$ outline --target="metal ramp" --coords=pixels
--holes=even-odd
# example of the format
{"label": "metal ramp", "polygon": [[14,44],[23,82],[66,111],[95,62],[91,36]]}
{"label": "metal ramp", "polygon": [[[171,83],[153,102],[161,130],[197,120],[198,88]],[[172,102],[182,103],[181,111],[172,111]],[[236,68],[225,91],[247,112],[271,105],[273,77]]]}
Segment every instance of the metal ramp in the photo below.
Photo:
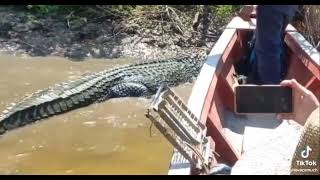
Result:
{"label": "metal ramp", "polygon": [[206,136],[207,129],[196,117],[188,108],[180,98],[164,83],[160,87],[151,104],[147,110],[146,116],[166,138],[183,156],[186,159],[190,162],[192,174],[208,174],[210,170],[210,167],[216,163],[216,160],[213,153],[214,151],[214,143],[211,138]]}

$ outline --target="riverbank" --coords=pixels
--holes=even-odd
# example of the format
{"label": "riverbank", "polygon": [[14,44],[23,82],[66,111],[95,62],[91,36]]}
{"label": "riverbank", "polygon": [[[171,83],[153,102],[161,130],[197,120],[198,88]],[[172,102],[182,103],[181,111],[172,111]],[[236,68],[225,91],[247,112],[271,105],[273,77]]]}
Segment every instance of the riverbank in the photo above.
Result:
{"label": "riverbank", "polygon": [[[130,58],[142,60],[151,59],[163,59],[197,53],[201,51],[209,52],[220,35],[225,26],[234,15],[234,11],[238,11],[239,5],[212,5],[208,6],[196,5],[150,5],[146,6],[130,5],[123,6],[119,5],[105,5],[101,6],[97,5],[74,6],[58,5],[18,5],[12,6],[0,6],[0,52],[3,52],[15,55],[23,54],[31,56],[55,56],[66,57],[72,60],[83,60],[87,58],[103,58],[107,59],[120,58]],[[306,36],[310,42],[319,49],[320,45],[317,28],[312,28],[307,24],[317,24],[313,17],[316,13],[309,13],[311,6],[306,6],[300,10],[293,25]],[[308,14],[305,16],[310,18],[304,18],[303,14]],[[317,10],[318,6],[312,8]]]}
{"label": "riverbank", "polygon": [[188,15],[180,9],[169,6],[161,6],[154,8],[140,10],[129,17],[124,18],[100,12],[107,9],[97,6],[91,6],[85,7],[86,11],[72,11],[67,14],[59,14],[55,13],[43,15],[38,13],[32,13],[22,7],[9,7],[0,6],[0,13],[0,51],[15,55],[20,54],[26,54],[32,56],[59,56],[66,57],[73,60],[83,60],[87,58],[105,58],[109,59],[116,58],[155,59],[159,59],[179,56],[192,53],[199,53],[199,51],[210,51],[223,29],[226,22],[220,21],[212,13],[206,14],[207,18],[201,18],[202,14],[196,13],[192,16]]}

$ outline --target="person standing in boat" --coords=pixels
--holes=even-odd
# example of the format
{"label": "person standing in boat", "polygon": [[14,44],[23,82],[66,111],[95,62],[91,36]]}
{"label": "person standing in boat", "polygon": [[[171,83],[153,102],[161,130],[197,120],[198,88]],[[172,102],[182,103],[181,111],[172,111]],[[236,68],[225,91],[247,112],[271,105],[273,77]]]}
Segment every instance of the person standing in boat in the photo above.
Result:
{"label": "person standing in boat", "polygon": [[253,67],[252,66],[253,71],[252,73],[253,83],[258,84],[279,84],[281,80],[281,69],[283,69],[282,65],[281,52],[283,48],[284,40],[285,29],[294,15],[299,5],[246,5],[240,10],[239,15],[243,20],[248,21],[250,20],[250,16],[254,9],[256,9],[257,15],[257,22],[255,34],[256,40],[255,38],[254,51],[256,58]]}

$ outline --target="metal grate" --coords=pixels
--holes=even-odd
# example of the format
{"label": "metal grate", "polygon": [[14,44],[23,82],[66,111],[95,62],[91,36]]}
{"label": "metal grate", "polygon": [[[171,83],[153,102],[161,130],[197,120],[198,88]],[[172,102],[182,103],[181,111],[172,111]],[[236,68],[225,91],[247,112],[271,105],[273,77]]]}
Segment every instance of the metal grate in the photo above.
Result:
{"label": "metal grate", "polygon": [[166,138],[191,164],[193,169],[197,170],[201,173],[208,173],[213,159],[214,159],[212,147],[213,147],[213,141],[209,141],[206,136],[207,128],[196,117],[188,108],[184,103],[166,84],[162,84],[159,89],[149,108],[148,108],[146,116]]}

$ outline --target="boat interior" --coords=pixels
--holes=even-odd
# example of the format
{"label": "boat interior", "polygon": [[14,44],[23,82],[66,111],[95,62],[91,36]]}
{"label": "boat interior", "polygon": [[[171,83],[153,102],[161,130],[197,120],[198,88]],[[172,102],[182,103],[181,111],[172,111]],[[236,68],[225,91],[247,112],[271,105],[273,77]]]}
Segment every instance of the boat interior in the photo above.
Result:
{"label": "boat interior", "polygon": [[[235,168],[234,173],[248,173],[256,168],[263,170],[267,167],[256,167],[252,159],[257,163],[264,159],[265,164],[269,165],[282,159],[287,159],[288,163],[282,163],[282,167],[277,168],[288,169],[289,159],[293,155],[296,144],[298,141],[300,127],[293,122],[288,123],[277,120],[275,114],[263,115],[238,115],[234,113],[234,101],[235,95],[234,88],[236,85],[246,83],[240,78],[236,78],[236,75],[240,75],[239,68],[248,57],[250,52],[249,47],[254,30],[250,29],[237,29],[226,48],[220,60],[216,65],[214,75],[206,99],[201,116],[201,121],[207,124],[208,130],[208,135],[212,137],[216,144],[215,149],[218,154],[218,161],[225,163],[232,167],[239,159],[245,155],[247,159],[251,159],[250,162],[242,163],[241,168]],[[284,75],[284,79],[295,79],[315,94],[319,100],[320,96],[320,87],[319,62],[315,61],[310,55],[305,52],[307,48],[312,49],[312,46],[304,47],[302,45],[306,46],[307,42],[299,43],[299,37],[304,39],[300,34],[287,32],[285,37],[286,49],[286,56],[285,63],[287,67],[287,71]],[[290,140],[287,139],[290,134]],[[266,146],[270,147],[267,150]]]}
{"label": "boat interior", "polygon": [[[234,103],[235,93],[234,88],[236,85],[246,83],[238,75],[244,74],[241,65],[246,58],[248,58],[250,51],[250,42],[255,28],[256,20],[253,14],[251,21],[247,22],[238,17],[233,18],[231,22],[227,25],[225,29],[211,51],[193,87],[187,106],[193,113],[207,128],[207,136],[211,138],[214,142],[215,157],[218,163],[225,164],[232,168],[231,174],[288,174],[291,158],[294,152],[302,128],[292,120],[280,121],[276,119],[276,114],[262,114],[239,115],[234,113]],[[289,24],[286,29],[285,39],[285,50],[286,54],[285,58],[286,70],[283,75],[283,79],[295,79],[301,84],[311,91],[320,99],[320,54],[293,26]],[[172,158],[168,173],[169,175],[180,174],[192,174],[191,166],[187,162],[175,148]]]}

